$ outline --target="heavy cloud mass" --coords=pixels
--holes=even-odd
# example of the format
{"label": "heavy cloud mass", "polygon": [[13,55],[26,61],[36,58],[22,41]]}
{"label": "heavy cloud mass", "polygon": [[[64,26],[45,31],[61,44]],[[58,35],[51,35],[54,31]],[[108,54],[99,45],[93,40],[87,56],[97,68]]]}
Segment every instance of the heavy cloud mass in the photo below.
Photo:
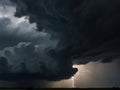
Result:
{"label": "heavy cloud mass", "polygon": [[[24,16],[19,18],[14,16],[16,10],[15,6],[3,4],[3,5],[0,6],[0,24],[1,28],[0,32],[0,56],[1,64],[4,63],[5,63],[5,67],[3,64],[0,71],[4,71],[4,68],[6,68],[9,70],[6,72],[0,72],[4,74],[8,73],[9,76],[3,75],[2,74],[1,79],[4,79],[11,80],[9,77],[14,77],[11,79],[16,80],[22,78],[37,78],[51,80],[57,80],[70,78],[76,71],[76,69],[73,69],[72,66],[72,62],[65,61],[65,63],[62,62],[65,60],[61,61],[62,58],[57,59],[54,51],[59,41],[57,38],[53,39],[51,34],[58,36],[57,33],[53,32],[47,32],[45,28],[41,31],[37,31],[36,23],[32,23],[32,24],[28,21],[29,16]],[[55,56],[55,57],[50,55],[52,52]],[[63,66],[65,65],[68,67],[67,68]]]}
{"label": "heavy cloud mass", "polygon": [[[119,7],[120,1],[118,0],[62,0],[10,0],[14,5],[13,9],[8,11],[12,11],[13,14],[0,18],[0,24],[1,28],[0,32],[1,41],[0,39],[1,56],[6,58],[11,66],[11,72],[19,72],[22,67],[27,68],[27,71],[33,73],[38,72],[40,78],[45,79],[57,80],[69,78],[77,72],[77,69],[71,67],[74,64],[86,64],[92,61],[96,61],[101,60],[101,63],[107,63],[112,61],[116,58],[119,58],[120,54],[120,35],[119,37],[120,31],[119,32],[120,26],[119,24],[120,20],[120,5]],[[6,15],[2,10],[0,6],[0,11]],[[17,19],[19,22],[18,24],[16,21]],[[15,16],[12,15],[15,14]],[[6,27],[3,26],[6,25]]]}

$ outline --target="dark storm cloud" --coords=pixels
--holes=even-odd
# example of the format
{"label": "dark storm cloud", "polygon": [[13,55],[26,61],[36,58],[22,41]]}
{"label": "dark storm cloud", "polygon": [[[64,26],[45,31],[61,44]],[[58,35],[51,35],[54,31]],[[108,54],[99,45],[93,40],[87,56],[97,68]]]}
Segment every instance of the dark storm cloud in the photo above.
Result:
{"label": "dark storm cloud", "polygon": [[[73,59],[77,58],[77,61],[73,62],[76,64],[85,64],[91,61],[96,61],[102,59],[104,59],[100,62],[110,62],[115,58],[119,58],[120,50],[120,46],[119,48],[120,42],[120,35],[119,37],[120,31],[119,32],[120,26],[119,24],[120,20],[120,5],[119,7],[120,1],[118,0],[105,0],[107,1],[101,0],[35,0],[37,1],[31,0],[10,0],[16,3],[18,5],[17,12],[15,15],[19,17],[24,16],[30,16],[30,21],[32,22],[36,22],[37,24],[38,31],[40,31],[43,29],[47,29],[47,32],[55,32],[59,33],[59,36],[52,35],[52,39],[53,38],[59,37],[60,41],[58,45],[54,50],[50,50],[50,56],[51,56],[58,62],[62,63],[66,67],[67,64],[72,62]],[[67,66],[72,67],[72,63]],[[70,70],[69,68],[68,71]]]}
{"label": "dark storm cloud", "polygon": [[[40,46],[36,46],[30,43],[20,42],[17,46],[5,48],[2,52],[1,50],[1,56],[2,56],[0,60],[1,63],[0,64],[5,62],[2,62],[6,60],[6,64],[0,69],[3,70],[3,75],[5,71],[4,69],[7,67],[10,67],[8,68],[7,68],[9,72],[7,72],[9,76],[9,77],[5,76],[1,76],[2,79],[9,80],[13,79],[14,80],[18,80],[22,78],[41,79],[54,80],[58,80],[64,78],[68,78],[70,77],[69,74],[71,75],[77,69],[70,69],[70,67],[71,65],[70,63],[66,62],[65,65],[68,65],[65,70],[63,64],[65,63],[59,62],[59,63],[48,55],[47,56],[48,51],[49,50],[45,48],[45,50]],[[11,76],[13,74],[17,75],[15,77]],[[74,71],[70,71],[68,72],[67,70],[69,70],[69,69]],[[67,73],[65,73],[66,71],[67,71]],[[9,78],[10,76],[12,77],[10,78]],[[4,58],[5,60],[3,60]],[[6,65],[8,66],[5,66]]]}
{"label": "dark storm cloud", "polygon": [[[8,5],[4,7],[1,4],[0,9],[0,27],[1,25],[0,32],[0,54],[1,58],[5,58],[5,63],[9,66],[3,66],[1,69],[5,75],[1,75],[0,79],[1,78],[3,80],[17,80],[23,78],[37,78],[51,80],[57,80],[70,78],[77,70],[72,68],[72,62],[67,61],[67,59],[64,63],[62,62],[66,59],[60,58],[56,58],[56,56],[56,55],[51,56],[50,54],[52,53],[54,54],[55,52],[53,49],[55,48],[59,40],[53,38],[52,40],[51,35],[49,32],[44,31],[47,29],[44,29],[40,32],[36,31],[36,24],[34,23],[30,24],[26,17],[24,17],[18,18],[13,16],[15,12],[15,7],[13,6],[8,6]],[[6,67],[9,67],[8,72],[9,70],[8,74],[4,73]],[[3,64],[3,59],[0,60]],[[54,32],[50,32],[53,33],[56,35]],[[56,59],[57,59],[57,61],[55,60]],[[66,67],[63,66],[65,65]]]}
{"label": "dark storm cloud", "polygon": [[[17,45],[17,46],[6,48],[2,51],[2,56],[6,57],[8,63],[11,67],[9,71],[11,72],[9,73],[19,73],[17,72],[25,73],[25,72],[20,70],[22,70],[22,65],[26,66],[24,67],[24,71],[26,68],[26,72],[33,73],[38,73],[42,74],[41,73],[45,75],[43,76],[47,75],[56,74],[60,71],[58,71],[59,69],[56,64],[56,61],[55,61],[51,58],[47,56],[43,56],[46,55],[47,51],[46,53],[44,49],[43,51],[40,46],[38,47],[36,47],[30,43],[26,43],[22,42]],[[51,65],[51,67],[48,66]],[[1,59],[0,61],[2,62]],[[51,63],[52,61],[52,65]]]}
{"label": "dark storm cloud", "polygon": [[[0,49],[4,49],[6,47],[14,46],[18,44],[20,42],[31,42],[35,44],[43,44],[41,45],[45,44],[48,46],[49,46],[54,47],[57,42],[58,41],[52,40],[54,41],[50,40],[51,35],[47,33],[44,31],[42,31],[38,33],[35,29],[36,29],[36,25],[35,23],[31,24],[30,24],[28,19],[27,18],[27,17],[18,18],[14,16],[14,14],[16,11],[14,6],[8,6],[8,5],[4,7],[1,4],[0,7]],[[50,44],[48,45],[47,44],[48,42]]]}
{"label": "dark storm cloud", "polygon": [[119,53],[119,27],[119,22],[120,20],[119,15],[120,15],[119,11],[120,7],[119,5],[120,1],[118,0],[113,1],[111,0],[105,0],[107,1],[99,0],[64,0],[66,1],[60,0],[53,1],[51,0],[35,0],[37,1],[29,0],[21,0],[21,2],[17,0],[11,0],[18,4],[18,13],[17,11],[16,16],[21,16],[28,15],[30,16],[30,20],[37,23],[38,29],[39,31],[41,27],[42,28],[51,28],[48,30],[54,30],[52,31],[57,32],[62,36],[60,37],[61,41],[58,46],[58,49],[65,48],[71,48],[67,50],[66,49],[68,56],[77,56],[81,57],[85,56],[95,56],[104,53],[111,52],[115,53],[117,52]]}
{"label": "dark storm cloud", "polygon": [[[45,41],[50,42],[49,37],[51,36],[46,33],[42,32],[38,34],[37,35],[37,31],[35,31],[34,27],[35,26],[25,22],[23,22],[19,24],[18,25],[20,26],[17,26],[17,23],[13,23],[13,20],[12,22],[10,18],[12,17],[4,17],[0,18],[0,28],[1,26],[0,31],[0,49],[5,49],[3,48],[16,45],[20,42],[31,42],[35,44],[46,43],[44,40],[47,40]],[[43,37],[46,36],[46,38]],[[14,19],[16,20],[15,17]],[[26,28],[27,27],[29,28]]]}

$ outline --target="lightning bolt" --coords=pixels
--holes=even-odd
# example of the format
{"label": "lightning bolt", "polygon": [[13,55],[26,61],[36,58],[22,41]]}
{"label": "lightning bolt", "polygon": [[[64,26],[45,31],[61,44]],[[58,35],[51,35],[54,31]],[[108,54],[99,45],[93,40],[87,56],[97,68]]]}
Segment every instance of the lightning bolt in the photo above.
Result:
{"label": "lightning bolt", "polygon": [[72,88],[75,88],[75,84],[74,77],[72,77]]}

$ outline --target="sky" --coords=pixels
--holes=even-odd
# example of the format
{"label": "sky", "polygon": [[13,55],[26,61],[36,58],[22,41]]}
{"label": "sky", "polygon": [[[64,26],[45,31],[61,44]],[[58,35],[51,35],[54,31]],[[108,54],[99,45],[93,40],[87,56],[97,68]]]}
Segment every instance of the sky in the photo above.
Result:
{"label": "sky", "polygon": [[31,0],[0,0],[0,75],[0,87],[52,87],[68,87],[73,88],[77,87],[81,88],[98,87],[120,87],[120,72],[119,68],[120,64],[120,35],[119,37],[120,32],[120,28],[119,23],[120,19],[119,15],[120,15],[119,7],[120,1],[118,0],[83,0],[35,0],[37,1]]}

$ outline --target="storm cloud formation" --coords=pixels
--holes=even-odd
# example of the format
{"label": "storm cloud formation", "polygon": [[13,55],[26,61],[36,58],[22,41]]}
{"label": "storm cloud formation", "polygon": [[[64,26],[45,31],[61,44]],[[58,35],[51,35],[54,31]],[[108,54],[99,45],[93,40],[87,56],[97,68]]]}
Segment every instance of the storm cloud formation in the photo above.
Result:
{"label": "storm cloud formation", "polygon": [[[78,70],[74,68],[72,68],[72,62],[75,64],[84,64],[88,63],[92,61],[96,61],[101,60],[102,63],[105,63],[110,62],[116,58],[119,58],[120,54],[120,46],[119,48],[120,42],[120,30],[119,32],[120,27],[119,23],[120,19],[120,5],[119,7],[120,1],[118,0],[105,0],[107,1],[101,0],[10,0],[17,5],[15,6],[17,7],[15,16],[18,17],[28,16],[29,18],[30,23],[36,23],[36,25],[38,33],[42,32],[44,30],[48,33],[50,34],[50,40],[58,40],[58,43],[54,45],[56,46],[54,48],[48,47],[50,46],[45,47],[43,51],[39,50],[43,53],[41,54],[34,50],[39,47],[35,47],[36,44],[39,46],[40,44],[41,43],[34,43],[35,40],[42,41],[38,38],[36,39],[28,37],[27,42],[24,38],[25,41],[22,40],[17,46],[13,47],[12,46],[12,51],[14,51],[16,55],[15,56],[21,57],[18,59],[22,59],[27,58],[27,59],[31,58],[30,61],[37,57],[33,64],[33,61],[31,66],[27,65],[33,68],[34,63],[37,63],[37,60],[42,62],[42,67],[46,68],[47,71],[43,72],[45,73],[40,74],[42,78],[47,79],[51,78],[53,80],[57,80],[69,78]],[[9,48],[7,48],[7,51],[3,50],[2,52],[4,56],[10,60],[11,61],[8,57],[11,52]],[[28,42],[32,42],[34,44],[33,45],[29,43],[29,45]],[[46,42],[43,46],[47,44],[50,44]],[[22,45],[21,42],[26,42]],[[40,55],[43,57],[39,59]],[[47,77],[42,77],[45,75]],[[23,49],[21,48],[25,48],[25,50]],[[26,56],[30,56],[29,58]],[[29,47],[30,44],[30,49]],[[28,53],[31,52],[30,54]],[[20,58],[23,57],[25,58]]]}
{"label": "storm cloud formation", "polygon": [[[6,60],[5,64],[9,66],[4,66],[2,67],[4,72],[4,68],[9,67],[8,70],[7,74],[3,72],[2,74],[3,74],[0,78],[0,79],[5,80],[17,80],[23,78],[25,79],[30,78],[30,79],[34,78],[38,79],[38,78],[42,79],[53,80],[57,80],[70,78],[76,71],[76,69],[73,69],[72,66],[72,62],[65,61],[64,63],[60,61],[62,59],[60,58],[56,60],[55,60],[54,56],[51,56],[50,53],[54,53],[55,52],[51,49],[55,49],[57,44],[58,44],[59,41],[56,37],[55,39],[51,37],[51,33],[54,33],[54,35],[57,35],[57,33],[53,32],[50,33],[46,31],[46,29],[41,30],[43,31],[37,31],[36,28],[36,23],[32,23],[31,25],[28,19],[30,17],[25,16],[20,18],[14,16],[16,9],[14,5],[9,4],[9,6],[5,4],[2,4],[0,7],[0,27],[1,25],[0,34],[0,52],[1,64],[5,62],[2,61]],[[66,68],[63,66],[66,65]]]}

